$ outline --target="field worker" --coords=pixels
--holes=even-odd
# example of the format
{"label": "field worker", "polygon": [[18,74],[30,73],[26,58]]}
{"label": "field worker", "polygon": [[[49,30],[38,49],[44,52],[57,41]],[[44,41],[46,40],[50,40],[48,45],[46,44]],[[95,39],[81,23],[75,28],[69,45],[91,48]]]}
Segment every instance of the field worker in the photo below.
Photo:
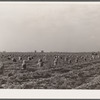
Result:
{"label": "field worker", "polygon": [[58,58],[55,58],[53,64],[54,62],[54,66],[56,66],[58,63]]}
{"label": "field worker", "polygon": [[95,58],[95,56],[93,54],[92,57],[93,61]]}
{"label": "field worker", "polygon": [[31,57],[28,57],[28,60],[31,60]]}
{"label": "field worker", "polygon": [[43,62],[42,59],[39,59],[37,64],[40,68],[41,67],[43,66]]}
{"label": "field worker", "polygon": [[24,69],[25,71],[26,67],[26,60],[23,60],[22,65],[22,69]]}
{"label": "field worker", "polygon": [[78,63],[78,58],[75,58],[75,63]]}
{"label": "field worker", "polygon": [[17,58],[20,60],[22,60],[22,57]]}

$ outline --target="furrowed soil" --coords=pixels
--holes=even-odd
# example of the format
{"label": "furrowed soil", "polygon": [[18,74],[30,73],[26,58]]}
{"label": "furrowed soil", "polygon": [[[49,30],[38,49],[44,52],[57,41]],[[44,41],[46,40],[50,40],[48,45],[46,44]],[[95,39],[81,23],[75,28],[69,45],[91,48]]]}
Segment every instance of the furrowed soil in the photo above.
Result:
{"label": "furrowed soil", "polygon": [[[88,53],[87,54],[83,53],[77,53],[73,54],[53,53],[1,53],[0,56],[0,61],[4,63],[4,68],[3,73],[0,73],[0,88],[3,89],[100,89],[100,58],[92,60],[88,60],[92,57],[89,56],[92,54]],[[19,56],[26,60],[28,56],[32,56],[33,58],[33,59],[26,62],[27,67],[26,70],[23,70],[21,65],[22,63],[22,59],[20,62],[18,59]],[[43,58],[43,57],[45,54],[47,58],[45,62],[44,60],[44,65],[41,67],[39,67],[35,64],[37,64],[39,58]],[[57,55],[58,55],[62,56],[62,60],[61,58],[56,66],[53,65],[53,58]],[[86,57],[86,61],[82,60],[84,59],[79,58],[78,63],[74,62],[75,58],[83,56],[88,55],[88,57]],[[68,65],[67,61],[64,61],[64,57],[70,55],[70,58],[72,62],[69,64]],[[16,62],[12,62],[14,61],[8,59],[9,55],[12,57],[16,58]]]}

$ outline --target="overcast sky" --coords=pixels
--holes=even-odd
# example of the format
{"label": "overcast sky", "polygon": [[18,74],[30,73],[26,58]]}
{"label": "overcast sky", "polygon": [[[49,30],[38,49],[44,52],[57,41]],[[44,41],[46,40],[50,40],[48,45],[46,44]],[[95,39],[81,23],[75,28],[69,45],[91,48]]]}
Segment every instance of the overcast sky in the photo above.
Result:
{"label": "overcast sky", "polygon": [[67,3],[55,2],[52,3],[48,2],[42,2],[35,3],[37,2],[29,3],[22,2],[18,3],[17,2],[13,3],[8,2],[10,3],[5,2],[5,3],[0,2],[0,51],[33,51],[35,50],[39,51],[43,50],[46,51],[50,51],[73,52],[94,51],[99,51],[100,49],[100,3],[71,3],[65,2]]}

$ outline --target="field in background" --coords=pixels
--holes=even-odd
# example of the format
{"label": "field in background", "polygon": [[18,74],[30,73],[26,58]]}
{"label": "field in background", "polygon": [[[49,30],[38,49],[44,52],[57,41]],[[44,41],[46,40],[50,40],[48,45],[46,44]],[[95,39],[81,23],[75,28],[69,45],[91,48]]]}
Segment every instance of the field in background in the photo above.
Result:
{"label": "field in background", "polygon": [[[0,73],[0,88],[19,89],[100,89],[100,58],[95,56],[95,57],[93,60],[91,57],[92,53],[52,53],[27,53],[17,52],[19,53],[3,52],[5,53],[0,53],[0,61],[4,63],[4,69],[3,73]],[[26,62],[27,66],[27,69],[25,70],[21,69],[22,60],[21,62],[20,60],[19,62],[18,57],[21,56],[23,60],[27,60],[28,55],[29,56],[33,57],[33,59]],[[37,64],[39,58],[42,58],[42,60],[45,55],[46,57],[46,61],[44,61],[44,65],[41,67],[39,67],[35,64]],[[59,55],[61,57],[58,62],[57,66],[54,66],[53,63],[54,57]],[[14,62],[13,61],[8,59],[9,56],[13,57],[18,61]],[[65,57],[68,57],[71,61],[69,64],[68,61],[65,61]],[[75,61],[76,58],[78,58],[78,62]],[[97,54],[100,55],[100,53]],[[83,59],[84,58],[86,59]]]}

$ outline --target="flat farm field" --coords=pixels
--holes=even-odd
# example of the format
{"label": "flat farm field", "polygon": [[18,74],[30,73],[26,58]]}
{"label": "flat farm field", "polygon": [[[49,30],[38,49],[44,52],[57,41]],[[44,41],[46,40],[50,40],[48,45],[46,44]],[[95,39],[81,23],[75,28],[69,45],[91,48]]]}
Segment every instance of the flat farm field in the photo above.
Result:
{"label": "flat farm field", "polygon": [[[44,53],[46,52],[40,53],[31,53],[13,52],[7,52],[3,53],[0,53],[0,63],[1,61],[4,65],[4,69],[0,69],[0,88],[3,89],[100,89],[100,54],[98,53],[75,53]],[[37,64],[39,59],[42,59],[43,64],[42,66],[38,66]],[[23,60],[25,60],[26,67],[24,70],[22,67]],[[54,65],[55,57],[57,57],[57,61],[56,65]],[[19,57],[23,58],[19,60]],[[12,58],[16,60],[15,61],[13,60],[12,59]],[[30,58],[30,59],[27,58],[31,57]]]}

